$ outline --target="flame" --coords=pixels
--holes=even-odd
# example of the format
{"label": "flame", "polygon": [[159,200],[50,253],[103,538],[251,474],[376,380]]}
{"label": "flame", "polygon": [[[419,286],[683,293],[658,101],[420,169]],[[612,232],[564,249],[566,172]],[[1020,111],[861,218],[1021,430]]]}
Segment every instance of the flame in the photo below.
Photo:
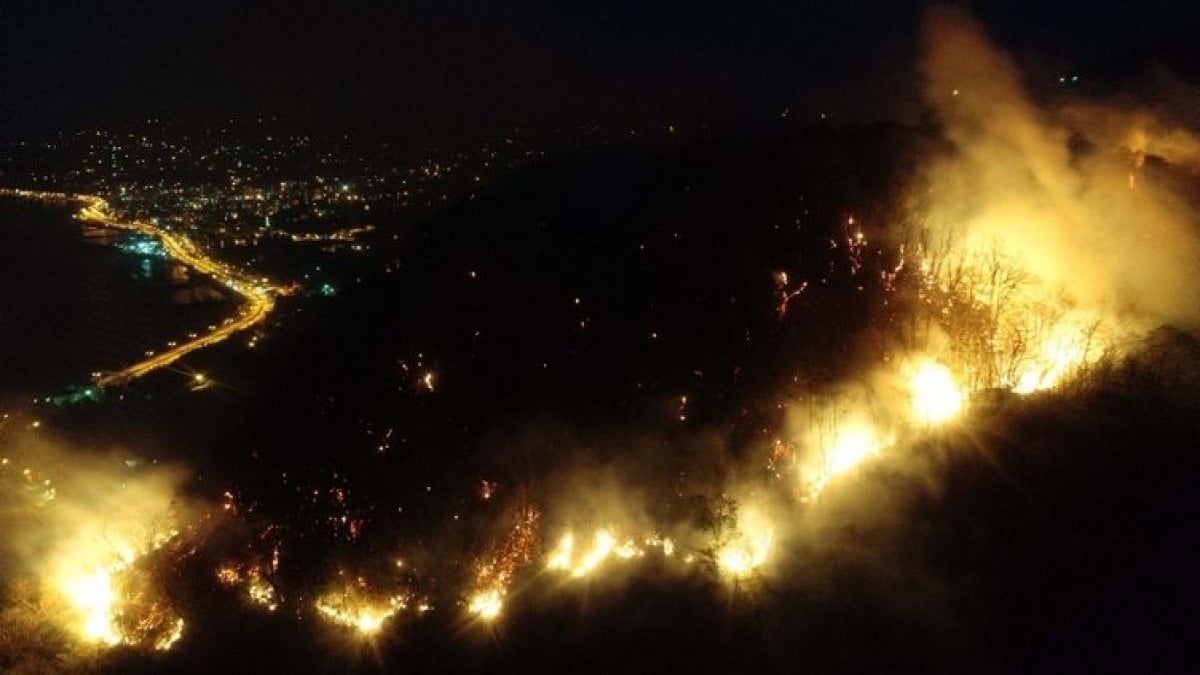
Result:
{"label": "flame", "polygon": [[939,363],[929,360],[919,365],[909,380],[914,411],[920,420],[927,424],[936,424],[944,422],[960,413],[963,403],[963,397],[949,369]]}
{"label": "flame", "polygon": [[853,426],[841,432],[837,437],[825,461],[824,473],[831,478],[852,470],[867,458],[877,453],[881,445],[873,429],[865,426]]}
{"label": "flame", "polygon": [[868,459],[878,455],[882,449],[893,444],[895,439],[881,436],[874,426],[860,416],[837,425],[833,439],[826,447],[810,455],[810,459],[799,466],[801,488],[808,498],[816,498],[835,477],[851,472]]}
{"label": "flame", "polygon": [[115,624],[113,608],[117,601],[116,593],[113,582],[113,569],[103,568],[76,578],[64,580],[63,589],[72,604],[84,617],[82,628],[83,635],[87,640],[113,646],[121,643],[122,639]]}
{"label": "flame", "polygon": [[236,564],[228,563],[219,567],[216,572],[217,579],[223,585],[229,587],[244,585],[246,597],[252,604],[263,607],[269,611],[275,611],[278,606],[278,596],[273,585],[267,578],[261,567],[256,564],[248,566],[245,572]]}
{"label": "flame", "polygon": [[669,557],[673,554],[675,545],[672,540],[657,534],[641,537],[641,546],[633,536],[623,536],[619,538],[613,533],[614,529],[606,526],[597,529],[587,550],[577,549],[575,535],[570,532],[565,533],[549,556],[546,565],[547,570],[566,572],[571,578],[579,579],[591,575],[612,558],[627,560],[644,557],[648,548],[659,548],[664,556]]}
{"label": "flame", "polygon": [[596,569],[611,553],[615,544],[615,540],[607,530],[602,530],[596,533],[592,548],[584,553],[578,562],[571,567],[571,574],[575,577],[585,576]]}
{"label": "flame", "polygon": [[[39,617],[55,624],[78,643],[106,647],[125,646],[143,649],[168,650],[182,638],[185,626],[163,590],[160,574],[179,559],[181,543],[175,494],[178,476],[173,470],[128,471],[128,463],[75,454],[46,446],[37,446],[36,463],[27,466],[8,457],[0,458],[0,513],[8,527],[4,536],[5,556],[11,553],[18,564],[9,569],[15,581],[27,574],[29,583],[48,595],[62,599],[63,611]],[[53,477],[39,469],[39,464],[55,466]]]}
{"label": "flame", "polygon": [[163,595],[153,574],[157,560],[153,555],[178,536],[178,531],[172,528],[156,531],[143,544],[131,533],[132,527],[114,528],[101,533],[85,530],[65,543],[50,578],[50,584],[65,597],[74,614],[74,630],[83,641],[108,646],[126,645],[168,649],[182,637],[183,623]]}
{"label": "flame", "polygon": [[540,538],[537,525],[541,515],[540,511],[530,504],[523,504],[516,513],[512,527],[500,541],[492,547],[491,556],[477,566],[474,585],[466,607],[469,613],[489,622],[499,618],[509,587],[519,571],[532,561],[535,551],[540,547]]}
{"label": "flame", "polygon": [[1026,394],[1054,388],[1075,371],[1098,358],[1097,354],[1089,354],[1089,346],[1081,330],[1072,330],[1071,326],[1058,325],[1041,346],[1038,354],[1019,376],[1011,391],[1018,394]]}
{"label": "flame", "polygon": [[570,533],[566,533],[561,538],[558,545],[551,555],[547,564],[547,569],[554,570],[570,570],[572,567],[572,561],[574,546],[574,535]]}
{"label": "flame", "polygon": [[182,618],[177,618],[171,627],[169,631],[156,641],[154,646],[156,650],[164,651],[169,649],[182,638],[185,623]]}
{"label": "flame", "polygon": [[957,414],[967,392],[996,388],[1023,394],[1056,387],[1105,356],[1119,353],[1122,334],[1114,328],[1121,323],[1129,335],[1137,321],[1121,320],[1101,309],[1080,307],[1061,283],[1052,282],[1042,274],[1036,257],[1013,234],[1007,239],[971,237],[965,241],[949,240],[941,250],[901,247],[897,270],[914,270],[910,276],[881,272],[890,293],[909,293],[917,299],[915,318],[936,325],[938,335],[947,339],[943,352],[947,363],[925,362],[910,380],[917,418],[926,423],[939,423]]}
{"label": "flame", "polygon": [[500,589],[490,589],[477,592],[473,595],[468,604],[468,611],[486,621],[492,621],[500,616],[503,606],[503,597]]}
{"label": "flame", "polygon": [[77,616],[76,630],[84,641],[109,646],[147,646],[159,650],[169,649],[183,636],[184,622],[166,602],[147,571],[137,566],[143,559],[128,551],[124,556],[101,566],[83,565],[74,573],[64,572],[59,581],[59,587]]}
{"label": "flame", "polygon": [[716,562],[719,571],[733,578],[739,578],[747,576],[759,569],[766,563],[775,543],[775,529],[759,514],[751,509],[740,517],[735,535],[716,551]]}
{"label": "flame", "polygon": [[269,611],[275,611],[278,606],[278,598],[274,586],[266,580],[260,575],[255,574],[251,576],[247,588],[247,596],[253,604],[259,605],[264,607]]}
{"label": "flame", "polygon": [[321,616],[332,622],[354,630],[364,637],[371,637],[377,634],[388,621],[397,614],[408,607],[408,601],[406,595],[394,595],[381,600],[370,599],[350,589],[345,589],[327,593],[316,601],[315,608]]}
{"label": "flame", "polygon": [[564,534],[555,550],[552,554],[547,565],[547,569],[569,572],[571,577],[578,578],[586,576],[595,570],[612,554],[617,542],[608,529],[601,529],[595,533],[592,546],[580,555],[576,556],[574,535],[570,533]]}
{"label": "flame", "polygon": [[216,573],[217,578],[220,583],[225,586],[234,586],[242,580],[242,575],[236,566],[230,565],[224,565],[219,567]]}

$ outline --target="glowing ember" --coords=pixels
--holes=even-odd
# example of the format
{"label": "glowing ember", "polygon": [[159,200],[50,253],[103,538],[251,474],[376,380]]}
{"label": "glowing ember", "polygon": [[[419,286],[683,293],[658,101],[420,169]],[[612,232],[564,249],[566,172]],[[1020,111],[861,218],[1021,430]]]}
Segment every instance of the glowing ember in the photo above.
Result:
{"label": "glowing ember", "polygon": [[949,370],[941,364],[931,361],[927,361],[918,367],[908,382],[912,392],[914,409],[920,420],[928,424],[941,423],[957,415],[962,408],[963,398]]}
{"label": "glowing ember", "polygon": [[277,593],[273,585],[267,578],[261,566],[257,564],[253,564],[243,569],[237,565],[231,563],[223,565],[217,569],[216,574],[218,580],[223,586],[230,587],[244,585],[246,597],[252,604],[263,607],[270,611],[276,610],[279,602]]}
{"label": "glowing ember", "polygon": [[251,602],[264,607],[269,611],[274,611],[278,606],[278,599],[273,585],[268,582],[259,575],[252,575],[247,587],[247,594]]}
{"label": "glowing ember", "polygon": [[644,543],[648,547],[657,547],[661,549],[662,553],[665,557],[669,557],[673,556],[675,548],[674,542],[669,538],[663,537],[659,535],[654,535],[647,538]]}
{"label": "glowing ember", "polygon": [[184,620],[178,617],[169,631],[155,643],[155,649],[160,650],[168,650],[177,642],[182,638],[184,626]]}
{"label": "glowing ember", "polygon": [[493,547],[492,555],[487,561],[480,563],[476,571],[474,588],[466,605],[469,613],[489,622],[499,617],[508,589],[519,570],[531,562],[540,541],[537,525],[541,513],[531,505],[526,504],[519,509],[512,527],[500,543]]}
{"label": "glowing ember", "polygon": [[633,544],[632,540],[626,540],[625,542],[616,546],[612,551],[613,554],[622,559],[628,559],[644,555],[644,552]]}
{"label": "glowing ember", "polygon": [[480,484],[479,495],[481,499],[488,500],[493,497],[498,487],[496,482],[485,480],[487,479],[481,479]]}
{"label": "glowing ember", "polygon": [[789,304],[792,300],[803,293],[808,287],[808,282],[803,282],[793,287],[789,281],[789,277],[786,271],[777,271],[773,273],[773,277],[776,288],[777,300],[776,309],[777,318],[781,319],[786,316]]}
{"label": "glowing ember", "polygon": [[236,566],[226,565],[219,568],[216,573],[217,578],[220,583],[225,586],[233,586],[241,581],[242,575]]}
{"label": "glowing ember", "polygon": [[502,593],[496,589],[477,592],[470,600],[468,607],[469,612],[487,621],[492,621],[499,617],[503,606],[503,600]]}
{"label": "glowing ember", "polygon": [[329,593],[316,600],[315,607],[319,614],[332,622],[355,630],[367,638],[378,633],[385,623],[398,613],[407,608],[407,598],[402,595],[397,595],[381,600],[371,600],[348,588],[344,591]]}

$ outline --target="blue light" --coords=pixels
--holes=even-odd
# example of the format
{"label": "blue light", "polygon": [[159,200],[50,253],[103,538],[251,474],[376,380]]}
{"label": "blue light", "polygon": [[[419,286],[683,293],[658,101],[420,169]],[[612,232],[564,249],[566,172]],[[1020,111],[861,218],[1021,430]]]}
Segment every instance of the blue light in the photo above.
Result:
{"label": "blue light", "polygon": [[156,239],[147,237],[132,237],[122,243],[118,244],[118,248],[123,251],[129,253],[142,257],[155,257],[165,259],[168,257],[160,242]]}

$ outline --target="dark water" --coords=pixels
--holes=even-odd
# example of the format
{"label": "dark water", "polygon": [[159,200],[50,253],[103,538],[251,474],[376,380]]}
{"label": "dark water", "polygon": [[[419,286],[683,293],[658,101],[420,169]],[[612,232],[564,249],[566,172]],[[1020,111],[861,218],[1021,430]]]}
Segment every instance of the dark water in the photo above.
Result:
{"label": "dark water", "polygon": [[71,218],[73,207],[0,198],[0,396],[55,393],[69,386],[88,384],[92,371],[115,370],[143,358],[146,350],[164,351],[169,341],[184,342],[190,332],[202,331],[211,323],[218,323],[233,312],[237,302],[211,282],[188,274],[186,269],[168,260],[125,252],[115,246],[127,234],[86,228]]}

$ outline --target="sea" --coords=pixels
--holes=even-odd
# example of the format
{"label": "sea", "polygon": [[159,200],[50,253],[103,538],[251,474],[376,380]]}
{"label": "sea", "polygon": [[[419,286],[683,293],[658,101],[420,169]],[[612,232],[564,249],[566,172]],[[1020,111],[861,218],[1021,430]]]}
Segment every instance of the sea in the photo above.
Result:
{"label": "sea", "polygon": [[151,242],[135,240],[136,234],[86,226],[73,218],[74,206],[0,197],[0,397],[51,395],[89,385],[93,372],[116,370],[144,358],[147,351],[162,352],[173,342],[181,343],[235,312],[238,300],[211,280],[190,273],[187,268],[164,257]]}

